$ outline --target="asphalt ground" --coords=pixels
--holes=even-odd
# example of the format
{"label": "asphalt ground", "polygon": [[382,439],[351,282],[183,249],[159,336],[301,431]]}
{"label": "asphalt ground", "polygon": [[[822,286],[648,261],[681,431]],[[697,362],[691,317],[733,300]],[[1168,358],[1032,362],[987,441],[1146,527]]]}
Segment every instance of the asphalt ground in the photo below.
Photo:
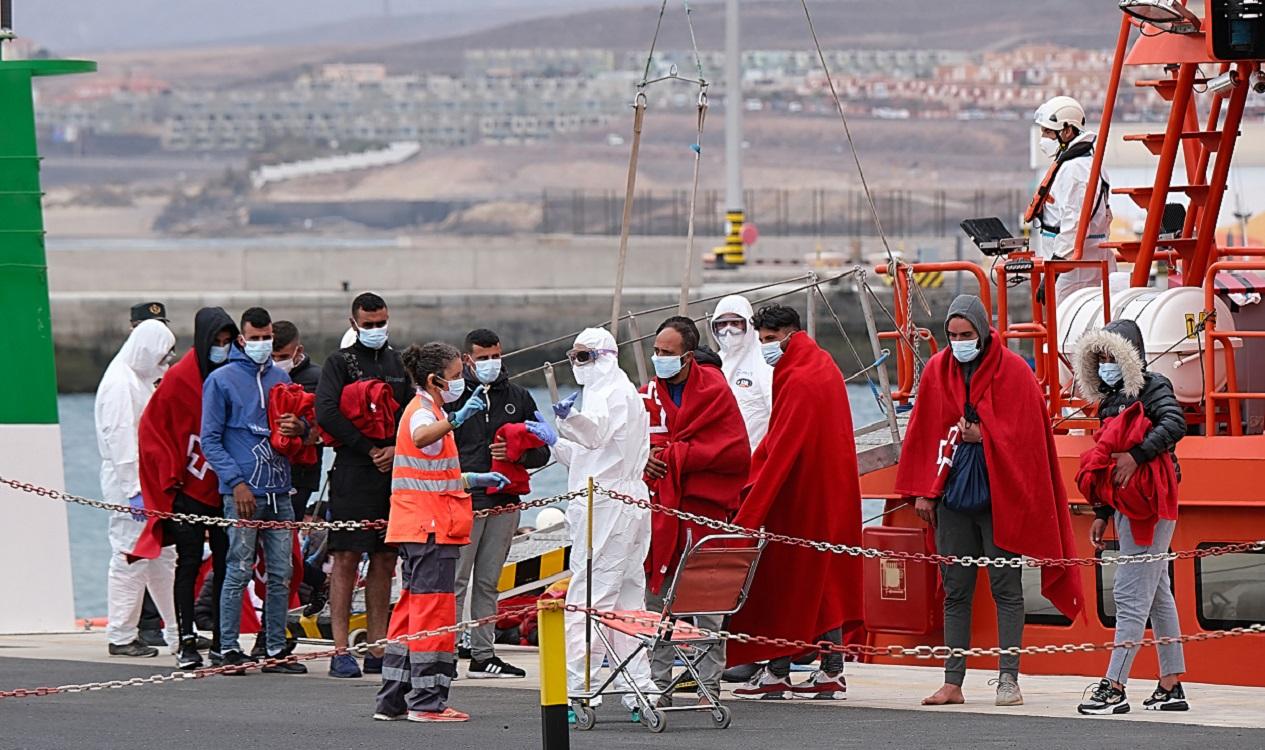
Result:
{"label": "asphalt ground", "polygon": [[[370,720],[377,685],[369,680],[336,680],[317,674],[294,676],[252,674],[242,677],[216,677],[179,683],[33,698],[0,700],[0,747],[4,750],[74,750],[80,748],[124,748],[128,750],[317,749],[326,748],[528,750],[541,747],[538,695],[530,690],[485,687],[463,678],[453,689],[453,704],[474,716],[470,723],[438,726]],[[597,727],[587,732],[571,731],[571,748],[610,750],[669,747],[722,750],[799,748],[1026,748],[1081,750],[1100,747],[1200,748],[1265,748],[1265,730],[1187,726],[1169,721],[1125,722],[1071,715],[1064,719],[863,708],[834,704],[730,701],[735,719],[728,730],[714,730],[705,714],[671,714],[666,732],[656,735],[634,724],[611,701],[599,711]],[[164,670],[157,665],[91,664],[72,661],[0,658],[0,684],[7,688],[147,676]]]}

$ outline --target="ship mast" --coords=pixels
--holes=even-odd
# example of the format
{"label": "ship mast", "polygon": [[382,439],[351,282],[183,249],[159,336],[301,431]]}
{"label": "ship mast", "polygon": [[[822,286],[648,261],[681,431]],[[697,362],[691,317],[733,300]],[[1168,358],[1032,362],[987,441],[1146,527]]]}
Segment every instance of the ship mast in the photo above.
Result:
{"label": "ship mast", "polygon": [[741,62],[739,0],[726,0],[725,39],[725,133],[726,191],[725,198],[726,220],[726,241],[717,258],[717,266],[736,266],[746,263],[742,240],[742,230],[745,219],[741,156],[742,142],[742,67]]}

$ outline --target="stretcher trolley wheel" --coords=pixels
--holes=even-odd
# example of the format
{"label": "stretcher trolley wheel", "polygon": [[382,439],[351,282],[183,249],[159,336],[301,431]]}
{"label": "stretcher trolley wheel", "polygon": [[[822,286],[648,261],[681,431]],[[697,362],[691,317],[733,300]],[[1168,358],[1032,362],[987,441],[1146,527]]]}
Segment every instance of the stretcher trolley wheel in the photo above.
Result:
{"label": "stretcher trolley wheel", "polygon": [[727,706],[719,705],[711,711],[711,717],[714,724],[717,729],[725,729],[729,727],[732,719],[731,712]]}
{"label": "stretcher trolley wheel", "polygon": [[575,729],[584,731],[591,730],[594,726],[596,722],[596,713],[591,706],[575,703],[571,706],[576,718]]}
{"label": "stretcher trolley wheel", "polygon": [[358,645],[369,642],[368,641],[367,629],[354,629],[349,634],[348,638],[351,645]]}
{"label": "stretcher trolley wheel", "polygon": [[666,728],[667,721],[665,713],[655,708],[651,707],[643,711],[641,717],[641,723],[653,733],[662,733]]}

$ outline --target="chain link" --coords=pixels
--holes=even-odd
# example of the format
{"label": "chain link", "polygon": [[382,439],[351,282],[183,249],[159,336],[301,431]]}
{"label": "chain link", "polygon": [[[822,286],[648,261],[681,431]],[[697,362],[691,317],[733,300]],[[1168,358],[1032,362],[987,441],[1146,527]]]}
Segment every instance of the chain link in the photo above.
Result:
{"label": "chain link", "polygon": [[[965,657],[1040,654],[1069,654],[1206,641],[1257,634],[1265,634],[1265,623],[1186,635],[1111,642],[1014,647],[996,647],[954,648],[942,645],[938,646],[922,645],[911,647],[897,645],[873,646],[854,644],[843,645],[822,641],[808,641],[766,637],[725,630],[713,630],[697,627],[690,629],[706,637],[787,648],[835,652],[855,656],[946,660],[951,657]],[[588,614],[600,622],[622,621],[658,627],[662,625],[661,618],[591,609],[576,605],[566,605],[566,611]]]}
{"label": "chain link", "polygon": [[526,605],[481,618],[465,621],[436,629],[409,634],[398,638],[386,638],[370,643],[363,643],[347,648],[338,648],[303,654],[294,654],[284,657],[272,657],[242,664],[203,668],[190,671],[181,671],[127,679],[63,685],[54,687],[20,688],[0,692],[0,700],[10,698],[39,697],[49,695],[81,693],[154,684],[164,684],[229,674],[241,674],[251,670],[302,662],[348,653],[365,654],[368,650],[442,635],[460,633],[481,625],[494,622],[501,618],[523,615],[536,610],[536,605]]}
{"label": "chain link", "polygon": [[1235,553],[1265,551],[1265,540],[1232,543],[1199,549],[1173,552],[1086,558],[1039,558],[1029,557],[995,558],[980,556],[957,556],[860,547],[807,539],[740,526],[720,520],[664,506],[649,500],[638,499],[598,486],[598,492],[620,502],[657,513],[662,513],[718,531],[815,550],[823,553],[844,554],[858,557],[896,559],[915,562],[972,567],[1028,568],[1135,564],[1200,558]]}
{"label": "chain link", "polygon": [[[241,519],[164,511],[148,508],[135,509],[126,505],[105,502],[6,478],[0,476],[0,483],[18,491],[52,499],[118,513],[127,513],[148,518],[170,520],[184,524],[197,524],[226,528],[232,527],[262,529],[294,529],[306,531],[321,529],[335,531],[378,530],[387,528],[387,520],[289,521]],[[475,518],[491,517],[533,508],[549,506],[585,495],[586,491],[575,491],[561,495],[516,503],[472,512]]]}

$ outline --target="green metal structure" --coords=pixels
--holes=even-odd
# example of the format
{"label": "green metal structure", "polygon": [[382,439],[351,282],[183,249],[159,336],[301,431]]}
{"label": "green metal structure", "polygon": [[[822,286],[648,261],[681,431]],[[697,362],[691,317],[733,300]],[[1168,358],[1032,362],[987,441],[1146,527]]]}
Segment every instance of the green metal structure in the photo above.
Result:
{"label": "green metal structure", "polygon": [[40,182],[40,158],[37,154],[32,85],[34,77],[95,72],[96,62],[75,60],[0,60],[0,320],[7,321],[0,329],[0,349],[5,360],[17,363],[4,369],[0,384],[0,424],[54,424],[58,422],[56,380]]}

